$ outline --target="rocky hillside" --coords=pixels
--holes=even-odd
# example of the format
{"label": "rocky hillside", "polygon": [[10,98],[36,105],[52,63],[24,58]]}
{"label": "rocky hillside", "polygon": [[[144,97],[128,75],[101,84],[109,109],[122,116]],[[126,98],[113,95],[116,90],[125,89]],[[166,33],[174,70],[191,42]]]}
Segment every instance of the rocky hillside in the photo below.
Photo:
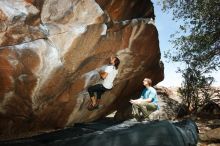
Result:
{"label": "rocky hillside", "polygon": [[[156,87],[159,97],[159,102],[162,107],[162,109],[150,115],[152,119],[158,118],[158,115],[161,116],[160,119],[181,120],[185,118],[189,118],[193,119],[196,123],[198,127],[199,133],[199,141],[198,146],[219,146],[220,144],[220,117],[219,119],[220,113],[220,88],[218,87],[213,87],[210,91],[206,91],[212,94],[210,102],[209,102],[201,107],[197,114],[193,114],[189,112],[188,115],[185,109],[184,108],[180,108],[182,105],[182,100],[180,96],[177,91],[179,89],[176,87],[172,88],[160,87]],[[181,117],[177,118],[178,115],[181,115]]]}

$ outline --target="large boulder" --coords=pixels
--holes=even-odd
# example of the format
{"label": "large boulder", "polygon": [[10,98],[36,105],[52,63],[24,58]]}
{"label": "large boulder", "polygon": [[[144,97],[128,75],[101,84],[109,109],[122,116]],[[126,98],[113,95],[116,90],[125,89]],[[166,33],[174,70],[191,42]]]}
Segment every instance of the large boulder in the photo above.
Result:
{"label": "large boulder", "polygon": [[21,145],[34,146],[39,146],[43,145],[50,146],[67,146],[71,145],[78,146],[131,146],[191,146],[196,146],[198,141],[198,132],[197,125],[193,121],[189,119],[174,123],[166,120],[162,121],[142,122],[137,122],[133,120],[128,120],[121,123],[116,123],[110,119],[104,119],[100,120],[86,124],[77,124],[76,126],[56,131],[18,140],[0,142],[0,146],[17,146]]}
{"label": "large boulder", "polygon": [[[110,113],[113,111],[117,111],[122,114],[127,111],[122,110],[129,105],[129,99],[132,95],[141,91],[143,78],[148,77],[152,79],[154,85],[163,79],[163,65],[160,61],[160,54],[158,37],[158,33],[154,23],[154,16],[152,4],[150,0],[96,0],[65,0],[61,1],[55,0],[0,0],[0,87],[0,139],[8,139],[36,134],[42,131],[63,128],[77,123],[93,121]],[[112,55],[117,55],[121,61],[119,68],[119,73],[115,82],[115,87],[110,91],[105,93],[102,98],[103,109],[88,112],[86,108],[89,99],[87,91],[87,87],[98,82],[99,78],[97,70],[102,69],[103,65],[108,64],[108,58]]]}

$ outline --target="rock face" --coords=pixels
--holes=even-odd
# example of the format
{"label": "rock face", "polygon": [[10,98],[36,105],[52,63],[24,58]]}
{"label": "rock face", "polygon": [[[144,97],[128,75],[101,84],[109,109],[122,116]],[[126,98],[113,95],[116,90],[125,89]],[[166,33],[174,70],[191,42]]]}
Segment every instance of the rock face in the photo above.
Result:
{"label": "rock face", "polygon": [[102,145],[107,146],[137,146],[141,145],[148,146],[196,146],[198,141],[198,136],[197,125],[191,120],[183,120],[179,122],[172,122],[164,120],[163,121],[141,122],[137,122],[133,120],[129,120],[118,123],[109,119],[104,119],[86,124],[77,124],[76,126],[63,129],[48,133],[46,133],[28,138],[24,138],[19,140],[15,140],[0,142],[0,146],[20,146],[18,145],[33,146],[67,146],[71,145],[78,146],[98,146]]}
{"label": "rock face", "polygon": [[[55,0],[1,0],[0,3],[0,101],[0,139],[8,139],[36,134],[41,131],[50,130],[72,125],[75,123],[87,122],[95,120],[116,110],[120,114],[124,114],[125,107],[129,106],[129,100],[131,96],[141,91],[143,77],[150,77],[153,81],[154,85],[163,79],[163,65],[160,61],[160,54],[157,29],[154,25],[154,16],[152,4],[150,0],[76,0],[65,0],[61,1]],[[117,55],[121,61],[119,68],[119,73],[115,82],[114,88],[110,91],[105,93],[102,98],[103,109],[90,112],[86,108],[89,99],[87,91],[87,87],[99,81],[98,70],[108,63],[108,58],[112,55]]]}

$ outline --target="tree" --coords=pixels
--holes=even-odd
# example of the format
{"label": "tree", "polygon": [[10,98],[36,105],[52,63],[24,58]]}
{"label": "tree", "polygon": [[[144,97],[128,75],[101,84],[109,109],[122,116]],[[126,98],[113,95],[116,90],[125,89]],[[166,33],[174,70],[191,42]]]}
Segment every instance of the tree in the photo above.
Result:
{"label": "tree", "polygon": [[209,92],[206,90],[210,90],[210,87],[213,81],[213,77],[206,77],[205,74],[210,72],[213,70],[219,70],[220,66],[220,24],[219,26],[220,18],[220,0],[159,0],[162,5],[164,11],[173,12],[173,20],[178,21],[180,20],[184,23],[179,26],[180,31],[172,35],[172,40],[170,41],[174,44],[175,54],[172,48],[168,51],[165,57],[167,57],[176,62],[182,62],[187,65],[186,69],[180,69],[184,80],[181,87],[179,91],[183,97],[187,107],[192,109],[196,111],[198,107],[202,104],[207,101],[210,96]]}
{"label": "tree", "polygon": [[177,21],[178,20],[183,20],[183,24],[179,26],[180,32],[173,35],[174,39],[172,41],[176,50],[177,50],[175,55],[168,53],[170,58],[174,61],[182,61],[188,64],[193,60],[196,61],[198,66],[207,70],[208,71],[214,70],[218,70],[220,66],[220,24],[219,26],[220,18],[220,0],[160,0],[162,3],[164,11],[173,11],[173,19]]}
{"label": "tree", "polygon": [[213,77],[206,77],[202,71],[197,65],[197,63],[191,63],[187,68],[181,71],[183,76],[184,80],[181,87],[178,91],[182,96],[183,100],[183,103],[186,104],[187,108],[196,113],[198,108],[205,104],[208,101],[212,94],[210,91],[212,82],[214,81]]}

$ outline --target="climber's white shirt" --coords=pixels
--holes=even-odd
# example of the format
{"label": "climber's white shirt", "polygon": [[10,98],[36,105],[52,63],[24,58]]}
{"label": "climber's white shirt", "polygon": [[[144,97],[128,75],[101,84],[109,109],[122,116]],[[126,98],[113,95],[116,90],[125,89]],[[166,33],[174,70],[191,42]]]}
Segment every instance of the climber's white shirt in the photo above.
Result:
{"label": "climber's white shirt", "polygon": [[102,83],[105,88],[107,89],[111,89],[113,86],[113,82],[115,78],[118,73],[118,69],[117,71],[115,67],[116,66],[110,65],[106,67],[104,71],[104,72],[108,73],[107,77],[103,80],[103,83]]}

